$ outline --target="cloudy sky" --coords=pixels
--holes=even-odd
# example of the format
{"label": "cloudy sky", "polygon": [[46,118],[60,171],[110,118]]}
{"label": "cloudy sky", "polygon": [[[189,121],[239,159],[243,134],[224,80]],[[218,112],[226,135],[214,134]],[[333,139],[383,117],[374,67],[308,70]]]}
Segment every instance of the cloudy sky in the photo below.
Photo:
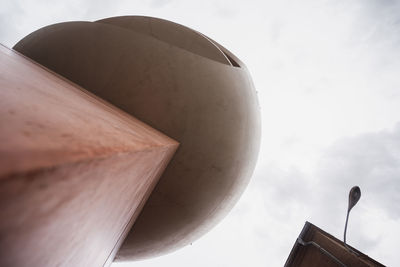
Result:
{"label": "cloudy sky", "polygon": [[349,189],[354,185],[360,185],[363,197],[350,216],[347,239],[349,244],[388,266],[398,266],[398,246],[400,237],[400,1],[384,0],[336,0],[294,1],[248,0],[212,1],[164,0],[140,1],[70,0],[66,1],[34,0],[0,0],[0,42],[10,47],[30,32],[52,23],[75,20],[91,20],[120,15],[143,15],[159,17],[183,24],[201,32],[222,44],[239,57],[249,68],[258,92],[262,116],[262,144],[257,167],[250,185],[232,212],[213,230],[191,245],[172,254],[154,259],[126,264],[114,264],[113,267],[188,266],[201,267],[282,266],[305,222],[309,221],[337,237],[342,239]]}

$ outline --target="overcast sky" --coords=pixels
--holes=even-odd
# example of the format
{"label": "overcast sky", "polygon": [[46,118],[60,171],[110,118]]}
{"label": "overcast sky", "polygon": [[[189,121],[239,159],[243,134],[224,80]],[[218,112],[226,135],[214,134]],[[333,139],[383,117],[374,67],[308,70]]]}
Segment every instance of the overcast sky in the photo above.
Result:
{"label": "overcast sky", "polygon": [[362,197],[350,216],[347,239],[348,243],[382,263],[391,266],[398,266],[400,236],[400,1],[382,0],[250,1],[213,1],[163,0],[143,1],[68,0],[63,1],[47,0],[0,0],[0,42],[11,47],[21,38],[40,27],[59,22],[75,20],[91,20],[120,15],[145,15],[163,18],[185,25],[201,32],[222,44],[239,57],[248,67],[259,95],[262,117],[262,144],[257,167],[250,185],[232,212],[213,230],[191,245],[172,254],[140,262],[113,265],[113,267],[187,266],[202,267],[282,266],[303,226],[307,220],[342,240],[349,188],[356,184],[361,187]]}

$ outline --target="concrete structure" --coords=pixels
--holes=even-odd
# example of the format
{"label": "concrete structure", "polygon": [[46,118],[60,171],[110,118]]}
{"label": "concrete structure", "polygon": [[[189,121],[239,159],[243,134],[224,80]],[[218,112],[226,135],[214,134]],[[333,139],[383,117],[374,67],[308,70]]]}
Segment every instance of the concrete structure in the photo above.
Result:
{"label": "concrete structure", "polygon": [[361,252],[349,246],[352,251],[347,248],[342,241],[327,233],[319,228],[308,222],[306,222],[303,229],[295,243],[291,252],[285,264],[285,267],[321,267],[319,266],[330,267],[344,266],[353,267],[379,267],[384,266]]}
{"label": "concrete structure", "polygon": [[[229,51],[214,41],[197,32],[178,24],[154,18],[129,16],[112,18],[93,22],[66,22],[45,27],[29,35],[16,44],[14,49],[106,101],[154,128],[180,143],[179,148],[152,193],[118,253],[117,260],[131,260],[154,256],[172,251],[192,242],[214,226],[232,207],[247,185],[255,166],[260,140],[260,119],[256,93],[245,65]],[[83,112],[76,109],[75,114],[79,114],[89,123],[92,119]],[[82,138],[91,140],[95,134],[86,133]],[[121,136],[119,140],[123,143],[130,138]],[[137,185],[124,185],[135,191]],[[103,142],[101,138],[94,143],[99,144]],[[95,113],[93,121],[100,117]],[[108,220],[114,220],[114,216],[108,216]],[[54,105],[46,110],[57,109]],[[132,204],[127,201],[125,209]],[[13,150],[12,145],[7,153]]]}

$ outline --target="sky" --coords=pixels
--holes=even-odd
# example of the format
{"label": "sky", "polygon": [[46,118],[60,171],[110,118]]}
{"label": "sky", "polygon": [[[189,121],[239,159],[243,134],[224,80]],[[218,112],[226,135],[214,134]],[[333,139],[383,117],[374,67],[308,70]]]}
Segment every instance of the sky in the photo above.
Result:
{"label": "sky", "polygon": [[384,0],[317,0],[289,1],[253,0],[243,1],[133,0],[70,0],[66,1],[44,0],[0,0],[0,43],[10,47],[27,34],[44,26],[62,21],[85,20],[89,21],[118,15],[142,15],[158,17],[182,24],[209,36],[227,48],[243,61],[251,73],[260,102],[262,121],[262,140],[258,162],[251,182],[237,204],[225,219],[207,234],[190,245],[169,255],[133,263],[115,264],[111,267],[197,266],[202,267],[283,266],[295,241],[307,220],[342,240],[349,191],[352,186],[360,185],[362,197],[350,214],[347,237],[347,242],[364,253],[388,266],[398,266],[398,246],[400,237],[400,1]]}

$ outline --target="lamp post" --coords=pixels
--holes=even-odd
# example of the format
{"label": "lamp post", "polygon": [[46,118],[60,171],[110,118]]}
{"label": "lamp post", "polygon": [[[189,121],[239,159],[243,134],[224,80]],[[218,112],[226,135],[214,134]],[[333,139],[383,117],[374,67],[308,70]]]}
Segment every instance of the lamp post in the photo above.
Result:
{"label": "lamp post", "polygon": [[345,225],[344,234],[344,244],[346,247],[348,249],[353,252],[355,252],[349,248],[346,243],[346,237],[347,227],[350,210],[356,205],[359,200],[361,196],[361,191],[359,187],[357,186],[353,186],[349,193],[349,196],[348,207]]}

